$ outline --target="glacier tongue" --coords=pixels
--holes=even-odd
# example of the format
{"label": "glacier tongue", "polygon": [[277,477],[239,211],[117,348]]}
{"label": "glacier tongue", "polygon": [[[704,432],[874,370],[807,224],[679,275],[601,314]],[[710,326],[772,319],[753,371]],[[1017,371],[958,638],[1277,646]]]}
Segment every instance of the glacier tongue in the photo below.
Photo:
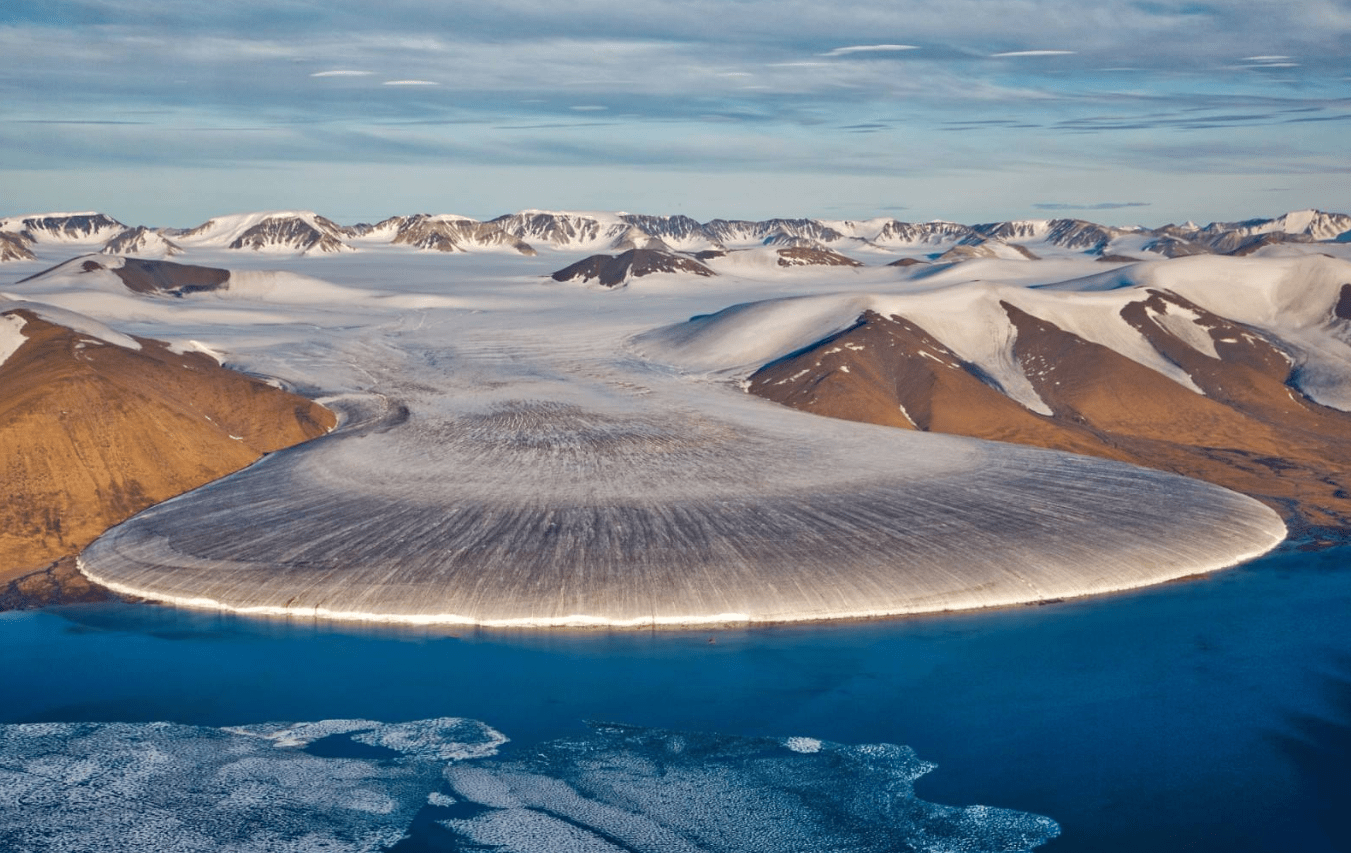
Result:
{"label": "glacier tongue", "polygon": [[374,373],[384,414],[364,421],[354,415],[338,433],[269,457],[248,470],[153,508],[106,533],[81,555],[83,571],[110,588],[166,602],[251,613],[362,620],[510,626],[661,625],[847,618],[994,606],[1119,590],[1216,569],[1266,551],[1285,534],[1278,516],[1255,501],[1197,481],[1086,457],[821,419],[606,358],[519,346],[475,352],[403,340],[405,360]]}

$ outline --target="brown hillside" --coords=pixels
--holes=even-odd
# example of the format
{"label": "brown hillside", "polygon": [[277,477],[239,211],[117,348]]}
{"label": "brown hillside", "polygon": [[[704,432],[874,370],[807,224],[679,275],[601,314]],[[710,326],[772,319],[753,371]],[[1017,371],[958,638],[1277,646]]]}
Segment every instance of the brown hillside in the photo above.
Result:
{"label": "brown hillside", "polygon": [[[1086,340],[1008,304],[1002,306],[1017,332],[1014,354],[1034,388],[1054,414],[1045,417],[1022,406],[923,329],[903,318],[866,313],[855,327],[781,361],[766,366],[751,377],[750,392],[803,410],[838,418],[1027,444],[1120,460],[1198,478],[1248,494],[1281,511],[1294,530],[1344,536],[1351,527],[1351,415],[1315,404],[1288,386],[1290,363],[1271,343],[1170,293],[1153,291],[1147,301],[1129,304],[1121,315],[1205,391],[1204,396],[1108,348]],[[1194,312],[1215,343],[1218,359],[1201,353],[1167,331],[1153,318],[1171,306]]]}
{"label": "brown hillside", "polygon": [[318,436],[334,426],[334,415],[315,403],[225,368],[201,353],[174,354],[161,342],[142,339],[139,352],[110,344],[43,320],[29,310],[6,311],[23,318],[25,342],[0,366],[0,482],[5,496],[0,506],[0,585],[79,551],[110,526],[147,507],[249,465],[263,454]]}

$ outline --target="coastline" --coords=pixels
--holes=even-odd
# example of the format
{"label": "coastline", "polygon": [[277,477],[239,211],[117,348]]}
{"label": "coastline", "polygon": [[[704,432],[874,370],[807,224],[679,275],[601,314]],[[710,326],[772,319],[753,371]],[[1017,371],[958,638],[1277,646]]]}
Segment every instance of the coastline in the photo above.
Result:
{"label": "coastline", "polygon": [[[1268,547],[1201,570],[1192,569],[1140,583],[1051,598],[1013,598],[1003,602],[965,607],[918,608],[778,616],[769,618],[753,618],[745,614],[727,613],[682,617],[655,617],[621,620],[583,614],[541,619],[536,618],[480,620],[454,614],[388,614],[333,610],[321,607],[297,608],[262,606],[234,606],[206,598],[179,598],[104,580],[90,573],[80,558],[74,558],[75,569],[88,585],[107,592],[109,599],[267,619],[408,627],[458,627],[478,630],[533,631],[687,631],[691,629],[764,628],[779,626],[869,622],[949,614],[989,612],[1099,598],[1206,577],[1276,553],[1286,552],[1291,540],[1287,535]],[[1346,543],[1330,543],[1314,548],[1294,546],[1288,550],[1314,550]],[[55,604],[75,602],[51,601]]]}

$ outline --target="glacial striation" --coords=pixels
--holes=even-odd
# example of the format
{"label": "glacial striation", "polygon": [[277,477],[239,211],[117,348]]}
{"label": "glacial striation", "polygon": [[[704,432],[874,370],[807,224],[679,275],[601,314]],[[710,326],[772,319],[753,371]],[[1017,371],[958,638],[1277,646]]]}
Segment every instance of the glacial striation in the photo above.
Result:
{"label": "glacial striation", "polygon": [[[711,408],[694,407],[710,393],[673,379],[651,393],[620,399],[544,383],[501,383],[494,393],[454,394],[448,382],[433,390],[424,372],[401,387],[393,376],[374,405],[350,406],[344,428],[312,443],[273,454],[243,472],[153,508],[107,532],[81,555],[82,571],[115,591],[167,602],[251,613],[385,621],[503,626],[632,626],[772,622],[875,616],[1008,605],[1125,589],[1220,568],[1267,551],[1285,535],[1280,518],[1257,502],[1204,483],[1104,460],[958,438],[893,431],[791,412],[725,389]],[[448,353],[427,353],[422,359],[453,368]]]}

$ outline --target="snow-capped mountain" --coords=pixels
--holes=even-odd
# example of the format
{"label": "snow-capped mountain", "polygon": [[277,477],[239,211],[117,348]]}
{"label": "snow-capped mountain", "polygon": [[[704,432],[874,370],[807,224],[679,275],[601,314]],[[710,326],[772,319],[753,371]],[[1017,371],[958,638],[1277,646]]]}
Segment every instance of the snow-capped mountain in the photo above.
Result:
{"label": "snow-capped mountain", "polygon": [[948,221],[910,222],[884,217],[862,220],[778,218],[757,221],[717,219],[702,223],[688,216],[531,209],[484,221],[450,214],[393,216],[377,223],[343,226],[312,211],[271,211],[216,217],[191,230],[130,228],[101,213],[43,213],[0,220],[0,260],[27,260],[47,247],[102,241],[110,253],[163,257],[194,249],[320,254],[390,246],[445,252],[511,251],[530,256],[538,247],[563,252],[623,252],[633,249],[688,253],[769,246],[889,255],[947,264],[975,258],[1063,258],[1089,256],[1117,263],[1200,254],[1247,255],[1280,244],[1351,241],[1351,215],[1313,210],[1295,211],[1270,219],[1178,225],[1117,227],[1074,218],[1012,220],[968,225]]}
{"label": "snow-capped mountain", "polygon": [[547,245],[553,248],[582,250],[610,248],[613,243],[627,233],[631,225],[617,214],[528,210],[495,218],[489,222],[507,233],[534,245]]}
{"label": "snow-capped mountain", "polygon": [[610,247],[613,251],[624,252],[634,249],[649,250],[666,253],[670,253],[674,251],[673,247],[660,237],[646,232],[636,226],[630,226],[627,231],[617,237]]}
{"label": "snow-capped mountain", "polygon": [[1209,251],[1220,254],[1247,253],[1261,246],[1281,242],[1302,242],[1335,241],[1351,233],[1351,215],[1309,209],[1290,212],[1271,219],[1254,219],[1237,222],[1215,222],[1200,228],[1190,222],[1180,226],[1168,225],[1156,230],[1161,234],[1180,238],[1206,247]]}
{"label": "snow-capped mountain", "polygon": [[1233,233],[1244,236],[1274,233],[1305,236],[1315,241],[1333,240],[1351,230],[1351,215],[1307,209],[1288,213],[1272,219],[1256,219],[1233,223],[1213,223],[1201,229],[1201,233]]}
{"label": "snow-capped mountain", "polygon": [[49,213],[18,216],[0,219],[0,231],[21,234],[33,243],[60,243],[67,244],[101,242],[106,241],[126,229],[125,225],[104,214],[96,212],[80,212],[76,213]]}
{"label": "snow-capped mountain", "polygon": [[710,237],[725,246],[745,246],[763,244],[768,240],[779,235],[804,238],[819,243],[831,243],[844,239],[845,235],[819,220],[811,219],[788,219],[777,218],[761,221],[729,220],[715,219],[703,226]]}
{"label": "snow-capped mountain", "polygon": [[1056,219],[1049,222],[1045,238],[1049,243],[1065,248],[1079,249],[1092,253],[1102,252],[1115,239],[1129,231],[1124,229],[1105,226],[1079,219]]}
{"label": "snow-capped mountain", "polygon": [[660,216],[633,214],[623,214],[619,217],[641,233],[661,240],[666,246],[679,251],[694,251],[723,248],[704,226],[696,220],[684,215]]}
{"label": "snow-capped mountain", "polygon": [[1050,229],[1050,220],[1014,220],[979,224],[972,226],[974,232],[984,238],[1008,241],[1037,239],[1043,237]]}
{"label": "snow-capped mountain", "polygon": [[938,221],[919,223],[910,223],[892,219],[885,221],[875,234],[857,233],[855,235],[877,245],[887,247],[936,246],[945,244],[952,245],[972,235],[974,231],[970,226],[944,221]]}
{"label": "snow-capped mountain", "polygon": [[34,260],[35,256],[29,247],[31,241],[20,233],[12,233],[0,231],[0,262],[20,260]]}
{"label": "snow-capped mountain", "polygon": [[156,231],[142,225],[123,231],[105,243],[102,252],[108,254],[155,258],[160,258],[183,254],[183,249]]}
{"label": "snow-capped mountain", "polygon": [[165,235],[184,248],[246,249],[256,251],[297,253],[301,254],[338,252],[352,249],[344,240],[356,236],[355,232],[311,211],[277,211],[240,214],[214,218],[191,230]]}
{"label": "snow-capped mountain", "polygon": [[492,223],[481,222],[466,216],[415,214],[407,217],[397,217],[375,225],[367,235],[378,237],[392,231],[391,244],[414,246],[421,249],[449,252],[465,252],[475,249],[509,249],[531,257],[537,253],[529,244]]}

